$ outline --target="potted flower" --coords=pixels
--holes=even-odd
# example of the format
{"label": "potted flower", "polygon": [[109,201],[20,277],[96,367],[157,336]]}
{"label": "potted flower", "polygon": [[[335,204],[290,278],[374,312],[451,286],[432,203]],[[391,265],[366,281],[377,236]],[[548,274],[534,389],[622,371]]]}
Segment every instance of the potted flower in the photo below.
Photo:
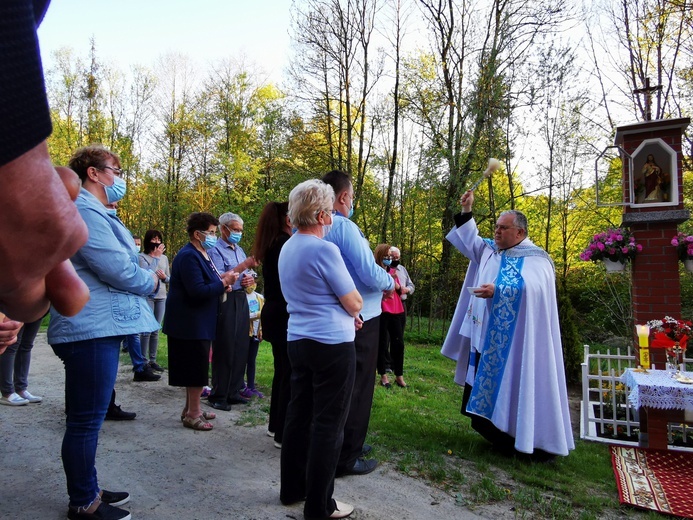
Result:
{"label": "potted flower", "polygon": [[605,231],[594,235],[586,249],[580,255],[580,259],[584,261],[603,261],[606,267],[607,272],[620,271],[624,268],[626,261],[631,260],[642,250],[642,246],[636,243],[633,235],[628,229],[622,228],[610,228]]}
{"label": "potted flower", "polygon": [[650,348],[665,348],[667,355],[667,362],[671,365],[678,365],[680,358],[680,354],[686,350],[688,338],[693,334],[693,323],[685,320],[678,320],[670,316],[666,316],[661,320],[652,320],[647,322],[651,333],[654,333],[653,338],[650,344]]}
{"label": "potted flower", "polygon": [[687,235],[678,231],[676,236],[671,239],[671,244],[677,248],[677,254],[679,261],[681,261],[689,272],[693,272],[693,235]]}

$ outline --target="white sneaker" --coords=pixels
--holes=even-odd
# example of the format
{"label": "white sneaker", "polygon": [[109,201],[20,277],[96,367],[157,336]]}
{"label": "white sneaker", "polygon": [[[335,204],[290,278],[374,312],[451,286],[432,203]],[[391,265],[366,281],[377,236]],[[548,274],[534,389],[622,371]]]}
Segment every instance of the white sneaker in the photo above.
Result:
{"label": "white sneaker", "polygon": [[3,396],[0,397],[0,404],[11,406],[20,406],[28,404],[29,400],[22,397],[16,393],[13,393],[7,397]]}
{"label": "white sneaker", "polygon": [[336,506],[335,511],[331,514],[329,518],[339,519],[348,517],[354,510],[354,506],[335,500]]}
{"label": "white sneaker", "polygon": [[43,398],[40,396],[35,396],[31,394],[28,390],[25,390],[17,394],[21,397],[29,401],[29,403],[38,403],[42,402]]}
{"label": "white sneaker", "polygon": [[282,448],[282,443],[275,441],[274,440],[274,444],[273,442],[275,448],[280,449]]}

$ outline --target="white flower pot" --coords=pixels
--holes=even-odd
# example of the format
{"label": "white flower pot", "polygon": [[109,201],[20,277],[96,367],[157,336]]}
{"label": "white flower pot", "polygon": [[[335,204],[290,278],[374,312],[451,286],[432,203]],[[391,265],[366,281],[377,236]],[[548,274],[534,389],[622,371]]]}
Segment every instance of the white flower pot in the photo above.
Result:
{"label": "white flower pot", "polygon": [[612,272],[622,272],[625,268],[625,263],[620,261],[612,261],[605,258],[603,262],[606,268],[607,273]]}
{"label": "white flower pot", "polygon": [[684,261],[685,270],[686,269],[689,273],[693,273],[693,259],[688,259]]}

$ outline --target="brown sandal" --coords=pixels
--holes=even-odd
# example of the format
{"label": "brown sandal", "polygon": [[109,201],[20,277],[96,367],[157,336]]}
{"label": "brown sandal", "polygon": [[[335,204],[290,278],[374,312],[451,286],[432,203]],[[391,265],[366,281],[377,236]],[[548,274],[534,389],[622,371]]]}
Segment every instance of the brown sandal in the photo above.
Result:
{"label": "brown sandal", "polygon": [[209,431],[213,429],[213,425],[205,420],[202,416],[196,418],[185,416],[183,422],[184,427],[200,431]]}
{"label": "brown sandal", "polygon": [[[217,415],[213,412],[202,411],[202,415],[203,419],[207,421],[216,419]],[[181,421],[184,421],[185,418],[187,413],[186,409],[181,415]]]}

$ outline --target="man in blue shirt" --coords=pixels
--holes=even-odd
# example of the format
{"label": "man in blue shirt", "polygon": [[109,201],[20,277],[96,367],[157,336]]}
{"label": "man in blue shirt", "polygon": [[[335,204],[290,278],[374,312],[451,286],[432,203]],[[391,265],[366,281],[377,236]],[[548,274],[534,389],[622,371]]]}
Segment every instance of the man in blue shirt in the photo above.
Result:
{"label": "man in blue shirt", "polygon": [[377,265],[369,244],[357,226],[348,219],[353,213],[354,190],[348,174],[335,169],[321,179],[333,188],[335,195],[334,208],[335,212],[332,229],[324,239],[337,245],[344,260],[348,271],[363,299],[363,307],[361,312],[363,327],[356,332],[355,342],[356,356],[356,374],[350,409],[344,432],[344,441],[337,469],[337,476],[368,474],[376,468],[377,460],[363,458],[371,449],[365,442],[370,416],[374,390],[379,338],[379,326],[383,293],[390,294],[394,291],[394,280],[386,271]]}
{"label": "man in blue shirt", "polygon": [[245,288],[255,283],[253,277],[245,271],[257,265],[253,257],[247,257],[239,243],[242,237],[243,221],[239,215],[228,212],[219,216],[219,230],[222,237],[208,253],[218,272],[234,271],[241,274],[220,306],[217,321],[216,337],[212,345],[212,390],[207,402],[215,409],[229,411],[232,404],[247,404],[248,400],[241,396],[240,392],[244,387],[244,375],[248,352],[249,311],[246,297]]}

